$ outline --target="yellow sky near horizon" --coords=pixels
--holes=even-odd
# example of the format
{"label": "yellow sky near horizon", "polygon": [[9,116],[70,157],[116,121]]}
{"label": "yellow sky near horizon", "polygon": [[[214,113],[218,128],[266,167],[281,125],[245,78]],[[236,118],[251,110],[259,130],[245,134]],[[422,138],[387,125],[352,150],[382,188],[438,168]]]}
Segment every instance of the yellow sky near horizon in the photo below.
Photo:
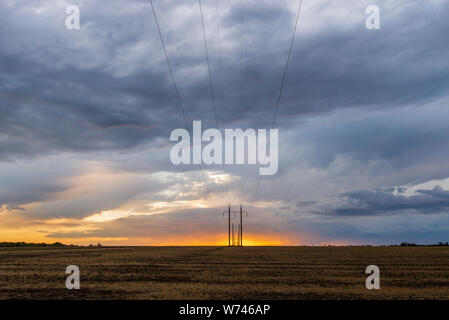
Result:
{"label": "yellow sky near horizon", "polygon": [[[11,211],[0,211],[0,242],[16,242],[49,243],[60,242],[65,244],[84,245],[101,243],[103,245],[140,245],[163,246],[223,246],[228,244],[227,226],[217,216],[217,224],[224,230],[220,232],[212,232],[208,230],[197,231],[190,233],[178,233],[171,231],[144,237],[130,233],[125,236],[89,236],[90,231],[100,230],[112,223],[125,222],[131,215],[125,211],[108,211],[102,220],[102,213],[95,214],[85,218],[76,219],[72,218],[34,219],[30,219]],[[288,234],[244,232],[244,245],[253,246],[270,246],[293,245],[301,244],[298,235]],[[82,236],[54,236],[50,235],[50,234],[79,234]],[[154,215],[170,215],[170,212],[159,212]],[[195,221],[190,221],[189,225],[195,225]],[[146,215],[137,213],[138,216],[145,217]]]}

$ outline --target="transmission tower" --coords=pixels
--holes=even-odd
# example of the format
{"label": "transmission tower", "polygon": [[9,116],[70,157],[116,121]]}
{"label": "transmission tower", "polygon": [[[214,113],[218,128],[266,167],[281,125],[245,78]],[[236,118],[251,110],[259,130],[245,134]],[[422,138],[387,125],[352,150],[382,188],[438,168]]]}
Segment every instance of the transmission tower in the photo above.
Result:
{"label": "transmission tower", "polygon": [[[231,206],[229,203],[227,211],[223,211],[223,215],[226,214],[228,215],[228,246],[236,246],[243,247],[243,214],[249,215],[247,211],[243,211],[243,207],[244,206],[240,205],[240,211],[231,211]],[[231,218],[231,214],[233,214],[233,218]],[[237,215],[239,215],[238,217],[237,219]]]}

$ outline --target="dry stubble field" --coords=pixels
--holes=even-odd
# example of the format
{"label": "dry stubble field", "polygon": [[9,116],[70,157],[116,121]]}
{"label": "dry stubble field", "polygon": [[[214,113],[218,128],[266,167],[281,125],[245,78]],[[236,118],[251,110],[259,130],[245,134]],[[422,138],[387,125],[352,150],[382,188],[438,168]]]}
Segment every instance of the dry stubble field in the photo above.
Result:
{"label": "dry stubble field", "polygon": [[[438,299],[449,299],[449,247],[245,247],[241,248],[215,247],[118,247],[86,248],[68,247],[64,248],[0,248],[0,299]],[[381,272],[381,290],[365,290],[365,267],[371,264],[379,265]],[[81,274],[81,290],[67,290],[65,286],[65,267],[73,264],[79,266]]]}

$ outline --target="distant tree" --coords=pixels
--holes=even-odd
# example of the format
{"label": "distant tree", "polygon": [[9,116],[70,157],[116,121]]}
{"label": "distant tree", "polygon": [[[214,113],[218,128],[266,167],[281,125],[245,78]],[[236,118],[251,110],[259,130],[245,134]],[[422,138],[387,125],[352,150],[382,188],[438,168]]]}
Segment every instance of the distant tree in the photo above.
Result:
{"label": "distant tree", "polygon": [[0,242],[0,247],[46,247],[50,246],[55,247],[62,247],[67,246],[59,242],[56,242],[52,244],[42,243],[36,243],[16,242]]}
{"label": "distant tree", "polygon": [[402,246],[418,246],[414,243],[402,242],[404,243],[399,244]]}

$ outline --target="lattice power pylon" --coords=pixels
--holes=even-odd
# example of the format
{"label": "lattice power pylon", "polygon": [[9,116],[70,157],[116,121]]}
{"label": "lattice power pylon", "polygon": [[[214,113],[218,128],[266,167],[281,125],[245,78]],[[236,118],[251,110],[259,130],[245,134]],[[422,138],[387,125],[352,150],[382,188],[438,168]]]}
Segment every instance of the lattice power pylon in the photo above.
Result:
{"label": "lattice power pylon", "polygon": [[[227,211],[223,211],[223,215],[227,213],[228,215],[228,246],[236,246],[243,247],[243,214],[249,215],[247,211],[243,211],[241,204],[239,211],[231,211],[231,207],[229,203]],[[231,219],[231,214],[234,214],[234,219]],[[237,214],[239,214],[239,219],[237,219]]]}

